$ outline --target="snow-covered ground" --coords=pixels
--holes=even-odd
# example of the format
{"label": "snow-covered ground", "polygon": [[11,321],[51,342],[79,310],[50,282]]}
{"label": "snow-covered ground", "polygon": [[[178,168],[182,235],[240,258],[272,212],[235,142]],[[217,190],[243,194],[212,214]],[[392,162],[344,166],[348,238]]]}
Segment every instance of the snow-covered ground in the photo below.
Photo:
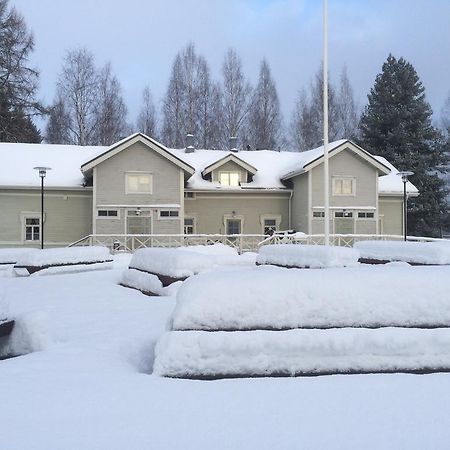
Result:
{"label": "snow-covered ground", "polygon": [[[233,449],[401,449],[447,449],[450,441],[450,374],[416,375],[366,375],[223,380],[207,382],[160,378],[151,374],[154,345],[163,332],[175,304],[175,297],[147,297],[137,291],[117,285],[129,260],[128,255],[119,255],[113,270],[16,278],[5,276],[0,279],[0,288],[9,302],[9,315],[17,317],[27,315],[37,317],[48,334],[42,351],[0,362],[0,448],[5,450],[140,449]],[[420,271],[425,269],[402,266],[403,271]],[[380,273],[393,267],[376,268]]]}

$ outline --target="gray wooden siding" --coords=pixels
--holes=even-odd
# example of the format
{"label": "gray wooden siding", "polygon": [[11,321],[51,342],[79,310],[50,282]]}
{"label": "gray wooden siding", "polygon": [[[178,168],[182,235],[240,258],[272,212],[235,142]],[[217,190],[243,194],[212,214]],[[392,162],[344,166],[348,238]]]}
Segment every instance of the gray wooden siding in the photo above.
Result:
{"label": "gray wooden siding", "polygon": [[402,197],[386,197],[380,196],[379,203],[379,209],[380,219],[382,226],[379,233],[385,234],[403,235],[403,202]]}
{"label": "gray wooden siding", "polygon": [[292,179],[293,185],[292,210],[292,223],[291,227],[297,231],[308,233],[308,209],[308,174],[302,174]]}
{"label": "gray wooden siding", "polygon": [[[329,159],[330,189],[330,206],[367,206],[376,207],[377,187],[376,179],[377,181],[378,174],[375,168],[349,150],[344,150]],[[332,196],[332,182],[334,176],[350,176],[356,178],[356,196]],[[312,182],[312,206],[324,206],[323,181],[323,163],[311,170]]]}
{"label": "gray wooden siding", "polygon": [[214,233],[225,234],[224,215],[234,215],[238,217],[242,216],[244,220],[243,223],[242,232],[248,234],[262,234],[261,215],[267,215],[282,216],[280,227],[283,230],[288,228],[288,211],[289,193],[279,193],[275,194],[263,193],[240,193],[236,194],[224,193],[202,193],[196,192],[196,198],[185,202],[185,215],[197,217],[196,232],[205,234]]}
{"label": "gray wooden siding", "polygon": [[[47,246],[67,245],[91,233],[92,225],[92,192],[88,190],[83,191],[47,190],[45,194],[45,211],[44,238]],[[1,213],[0,228],[0,246],[19,246],[24,245],[38,247],[40,242],[24,242],[22,218],[28,213],[33,213],[36,217],[40,216],[41,203],[40,190],[30,190],[0,190],[0,209]]]}

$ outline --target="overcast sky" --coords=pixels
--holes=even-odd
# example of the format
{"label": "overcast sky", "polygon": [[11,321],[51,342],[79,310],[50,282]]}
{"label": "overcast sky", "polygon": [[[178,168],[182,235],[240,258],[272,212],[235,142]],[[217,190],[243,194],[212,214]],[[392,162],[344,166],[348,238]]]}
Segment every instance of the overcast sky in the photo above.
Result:
{"label": "overcast sky", "polygon": [[[62,0],[9,0],[23,15],[35,38],[36,48],[32,60],[41,72],[40,97],[49,104],[53,99],[56,81],[66,49],[85,46],[94,53],[99,64],[111,62],[115,73],[121,81],[129,111],[129,120],[134,121],[139,108],[142,90],[147,83],[152,90],[158,109],[165,92],[173,60],[177,52],[189,42],[195,43],[198,52],[207,58],[214,78],[219,78],[223,56],[227,48],[234,47],[243,59],[245,72],[253,84],[257,80],[260,60],[265,56],[270,64],[276,82],[285,119],[289,120],[298,90],[308,86],[322,59],[322,0]],[[413,64],[426,88],[427,97],[438,117],[450,88],[450,0],[329,0],[330,44],[329,43],[331,77],[337,79],[345,63],[359,105],[364,106],[375,77],[390,52],[397,57],[403,56]]]}

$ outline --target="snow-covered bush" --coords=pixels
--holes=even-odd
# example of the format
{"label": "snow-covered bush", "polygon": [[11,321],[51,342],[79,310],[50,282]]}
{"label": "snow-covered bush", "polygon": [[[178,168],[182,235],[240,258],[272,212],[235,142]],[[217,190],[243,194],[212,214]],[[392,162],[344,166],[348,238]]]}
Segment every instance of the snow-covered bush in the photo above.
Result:
{"label": "snow-covered bush", "polygon": [[18,248],[2,248],[0,251],[0,271],[3,268],[7,268],[7,265],[11,265],[16,263],[20,258],[24,258],[27,254],[38,251],[36,249]]}
{"label": "snow-covered bush", "polygon": [[172,316],[172,330],[187,330],[191,329],[208,330],[275,329],[305,328],[402,326],[423,326],[450,325],[450,278],[446,267],[373,267],[361,266],[357,268],[317,270],[287,269],[263,266],[255,269],[220,271],[201,274],[184,282],[177,294],[177,303]]}
{"label": "snow-covered bush", "polygon": [[325,268],[355,266],[358,262],[359,252],[350,248],[332,246],[314,245],[307,245],[279,244],[277,245],[267,245],[260,248],[256,262],[262,265],[272,264],[287,267]]}
{"label": "snow-covered bush", "polygon": [[403,261],[418,264],[437,265],[450,264],[450,244],[445,241],[423,242],[385,241],[359,241],[354,244],[354,248],[358,250],[361,258],[370,260],[387,261]]}

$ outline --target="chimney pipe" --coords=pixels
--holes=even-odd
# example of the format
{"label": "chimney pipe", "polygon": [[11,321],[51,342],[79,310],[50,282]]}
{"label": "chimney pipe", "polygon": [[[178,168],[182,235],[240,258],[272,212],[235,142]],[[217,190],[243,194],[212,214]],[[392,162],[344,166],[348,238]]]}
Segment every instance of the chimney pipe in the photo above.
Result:
{"label": "chimney pipe", "polygon": [[191,134],[187,134],[186,137],[186,144],[185,153],[192,153],[195,151],[194,140],[194,136]]}
{"label": "chimney pipe", "polygon": [[233,136],[229,138],[229,145],[230,151],[234,152],[238,152],[237,143],[237,137],[235,136]]}

